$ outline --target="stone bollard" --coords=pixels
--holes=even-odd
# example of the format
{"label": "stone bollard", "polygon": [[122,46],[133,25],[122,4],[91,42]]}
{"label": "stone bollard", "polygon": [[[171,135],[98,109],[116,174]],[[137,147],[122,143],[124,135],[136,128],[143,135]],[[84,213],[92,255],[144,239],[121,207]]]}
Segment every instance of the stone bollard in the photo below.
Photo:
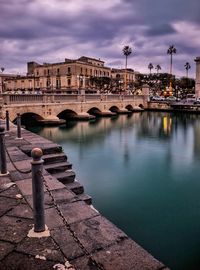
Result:
{"label": "stone bollard", "polygon": [[0,174],[1,176],[6,175],[8,174],[7,167],[6,157],[5,144],[5,129],[2,127],[0,127]]}
{"label": "stone bollard", "polygon": [[17,135],[16,139],[23,139],[21,136],[21,116],[18,112],[17,115]]}
{"label": "stone bollard", "polygon": [[9,123],[9,112],[10,111],[6,110],[6,129],[8,132],[10,128]]}
{"label": "stone bollard", "polygon": [[31,155],[33,159],[31,162],[32,166],[32,186],[33,202],[34,222],[34,232],[43,232],[45,231],[45,227],[44,206],[44,188],[42,176],[43,165],[42,154],[42,150],[39,148],[35,148],[31,151]]}

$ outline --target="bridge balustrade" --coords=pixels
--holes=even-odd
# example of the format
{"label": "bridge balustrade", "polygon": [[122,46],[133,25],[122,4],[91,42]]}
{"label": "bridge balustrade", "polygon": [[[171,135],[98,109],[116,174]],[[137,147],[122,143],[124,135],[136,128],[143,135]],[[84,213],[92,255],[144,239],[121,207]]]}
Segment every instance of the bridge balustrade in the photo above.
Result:
{"label": "bridge balustrade", "polygon": [[42,102],[43,104],[44,100],[44,96],[42,95],[16,95],[16,94],[14,95],[10,94],[12,95],[7,95],[3,94],[3,97],[4,103],[9,104],[22,104],[26,103],[24,104],[31,103],[38,103]]}
{"label": "bridge balustrade", "polygon": [[78,101],[78,97],[80,96],[72,94],[68,95],[64,94],[58,94],[60,95],[55,95],[54,97],[54,101],[57,102],[67,102],[69,101],[76,102]]}
{"label": "bridge balustrade", "polygon": [[113,94],[109,95],[97,94],[88,94],[84,95],[70,94],[61,94],[57,95],[51,94],[27,94],[29,95],[23,94],[18,95],[14,94],[3,94],[3,100],[4,104],[15,104],[42,103],[52,103],[73,102],[85,102],[96,101],[103,102],[110,101],[108,102],[117,101],[127,101],[140,100],[144,98],[144,96],[138,95],[125,95]]}

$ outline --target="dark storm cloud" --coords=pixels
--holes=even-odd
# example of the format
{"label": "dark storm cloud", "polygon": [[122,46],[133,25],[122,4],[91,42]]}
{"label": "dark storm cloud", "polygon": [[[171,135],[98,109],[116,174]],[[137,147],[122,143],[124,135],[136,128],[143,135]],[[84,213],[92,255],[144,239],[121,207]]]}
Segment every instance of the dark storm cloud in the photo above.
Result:
{"label": "dark storm cloud", "polygon": [[153,39],[153,36],[161,36],[171,34],[175,34],[176,32],[171,25],[167,24],[161,24],[157,25],[151,26],[151,28],[147,29],[145,33],[146,35],[152,37]]}
{"label": "dark storm cloud", "polygon": [[55,61],[62,60],[66,57],[71,58],[76,58],[82,55],[87,55],[93,57],[97,57],[106,60],[107,64],[117,67],[123,67],[124,57],[121,51],[124,45],[128,45],[132,46],[133,52],[129,59],[129,65],[134,69],[139,69],[141,72],[147,70],[146,66],[148,62],[156,61],[163,65],[163,69],[168,67],[168,59],[166,55],[167,48],[170,44],[174,44],[177,48],[177,62],[180,66],[185,61],[192,61],[199,53],[200,44],[195,35],[199,36],[200,22],[200,15],[199,17],[200,5],[199,0],[156,0],[152,1],[148,0],[137,0],[133,1],[125,0],[101,0],[101,2],[96,0],[56,0],[0,0],[0,8],[1,12],[0,21],[0,39],[1,45],[0,60],[1,64],[8,70],[19,63],[19,68],[24,68],[27,61],[36,60],[41,62],[46,61]]}

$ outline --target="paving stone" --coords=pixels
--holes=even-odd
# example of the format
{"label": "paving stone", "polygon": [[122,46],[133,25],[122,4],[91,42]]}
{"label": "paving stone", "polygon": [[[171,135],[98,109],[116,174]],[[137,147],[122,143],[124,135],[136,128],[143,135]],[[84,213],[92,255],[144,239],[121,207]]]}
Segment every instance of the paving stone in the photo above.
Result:
{"label": "paving stone", "polygon": [[68,230],[65,226],[58,228],[51,231],[51,235],[52,237],[56,242],[59,246],[64,254],[68,260],[71,260],[80,256],[84,255],[84,251],[81,249]]}
{"label": "paving stone", "polygon": [[[73,260],[70,260],[70,263],[74,266],[76,270],[99,270],[99,268],[97,266],[93,265],[91,261],[87,258],[89,257],[84,256]],[[115,270],[114,268],[111,270]],[[122,270],[126,270],[125,268]],[[143,270],[142,268],[139,270]]]}
{"label": "paving stone", "polygon": [[14,249],[14,245],[10,243],[2,241],[0,241],[0,260],[1,260]]}
{"label": "paving stone", "polygon": [[37,259],[29,255],[22,254],[15,252],[13,252],[3,260],[0,263],[0,269],[3,270],[51,270],[56,269],[52,267],[57,263],[50,261],[46,261],[41,259]]}
{"label": "paving stone", "polygon": [[82,201],[76,201],[76,202],[65,204],[61,204],[60,207],[61,210],[65,217],[66,217],[69,224],[76,222],[80,222],[82,220],[88,219],[99,215],[99,213],[98,213],[89,206]]}
{"label": "paving stone", "polygon": [[[79,200],[79,198],[71,192],[65,188],[61,188],[63,189],[52,190],[51,192],[57,204],[63,203],[72,202]],[[52,200],[52,199],[47,191],[46,191],[44,195],[44,199],[45,209],[51,208],[54,204]],[[32,209],[33,207],[33,199],[32,195],[30,195],[24,196],[31,207]]]}
{"label": "paving stone", "polygon": [[25,160],[19,161],[14,162],[15,166],[20,170],[25,171],[25,172],[30,170],[31,168],[31,160],[27,160],[29,159]]}
{"label": "paving stone", "polygon": [[164,269],[164,265],[153,257],[146,251],[143,249],[133,241],[129,239],[125,240],[106,249],[93,254],[94,259],[103,266],[106,270],[125,270],[123,269],[130,270],[158,270],[162,269],[163,266]]}
{"label": "paving stone", "polygon": [[6,213],[14,208],[14,206],[15,206],[20,202],[16,199],[4,197],[1,197],[0,195],[0,216],[4,215]]}
{"label": "paving stone", "polygon": [[[21,180],[16,182],[16,186],[17,185],[24,196],[33,194],[32,193],[32,179],[24,179],[26,180]],[[61,189],[65,187],[65,185],[64,185],[55,179],[53,176],[49,175],[44,175],[44,177],[49,188],[49,190],[54,190]],[[44,186],[44,191],[46,191],[46,189]]]}
{"label": "paving stone", "polygon": [[82,221],[71,225],[73,232],[74,230],[79,239],[89,252],[93,252],[96,250],[104,248],[109,245],[119,242],[123,239],[128,238],[127,235],[110,222],[102,216],[98,216],[93,218]]}
{"label": "paving stone", "polygon": [[[78,198],[77,196],[70,191],[65,187],[65,188],[54,190],[51,191],[52,194],[56,202],[56,203],[60,204],[61,203],[65,203],[77,200]],[[52,205],[52,200],[48,193],[49,192],[45,192],[45,203],[51,205]]]}
{"label": "paving stone", "polygon": [[33,212],[32,210],[28,205],[24,204],[19,204],[10,211],[9,212],[8,214],[7,212],[7,216],[12,216],[22,218],[26,218],[33,219]]}
{"label": "paving stone", "polygon": [[64,262],[64,257],[61,252],[60,253],[59,247],[53,240],[50,236],[49,237],[37,238],[25,238],[22,242],[17,245],[16,251],[31,255],[36,256],[38,255],[46,258],[46,260],[48,260]]}
{"label": "paving stone", "polygon": [[32,176],[31,172],[27,174],[21,173],[20,172],[16,170],[12,170],[11,172],[10,170],[10,174],[12,181],[16,182],[17,181],[31,178]]}
{"label": "paving stone", "polygon": [[16,182],[16,184],[20,190],[23,195],[24,196],[33,194],[32,193],[32,179],[24,179],[26,180],[21,180]]}
{"label": "paving stone", "polygon": [[15,198],[15,200],[18,196],[17,195],[21,194],[20,191],[16,185],[15,184],[10,187],[6,189],[0,193],[0,196],[10,197],[11,198]]}
{"label": "paving stone", "polygon": [[4,216],[0,218],[0,225],[1,223],[0,230],[0,240],[9,241],[13,243],[17,243],[21,241],[28,233],[28,232],[33,226],[33,221],[29,220],[30,219],[25,219],[13,217]]}
{"label": "paving stone", "polygon": [[54,208],[49,208],[45,210],[45,222],[47,226],[50,230],[55,228],[63,226],[63,221],[61,217],[58,213],[56,209]]}
{"label": "paving stone", "polygon": [[1,176],[0,179],[0,193],[3,189],[4,190],[8,188],[7,184],[11,183],[11,179],[9,174],[8,176]]}

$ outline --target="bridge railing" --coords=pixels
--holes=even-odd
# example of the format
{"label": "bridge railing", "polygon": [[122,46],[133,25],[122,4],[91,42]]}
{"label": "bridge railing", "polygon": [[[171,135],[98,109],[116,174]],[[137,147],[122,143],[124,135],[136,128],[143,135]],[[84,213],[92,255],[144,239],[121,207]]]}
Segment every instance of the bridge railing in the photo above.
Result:
{"label": "bridge railing", "polygon": [[103,101],[104,102],[109,101],[107,102],[116,101],[126,101],[130,100],[131,101],[143,98],[143,96],[128,95],[110,94],[106,95],[100,94],[88,94],[84,95],[70,94],[56,94],[58,95],[50,94],[18,94],[20,95],[14,94],[4,94],[2,95],[3,99],[3,103],[8,105],[10,104],[14,104],[45,103],[51,103],[72,102],[84,102],[95,101],[99,102]]}

